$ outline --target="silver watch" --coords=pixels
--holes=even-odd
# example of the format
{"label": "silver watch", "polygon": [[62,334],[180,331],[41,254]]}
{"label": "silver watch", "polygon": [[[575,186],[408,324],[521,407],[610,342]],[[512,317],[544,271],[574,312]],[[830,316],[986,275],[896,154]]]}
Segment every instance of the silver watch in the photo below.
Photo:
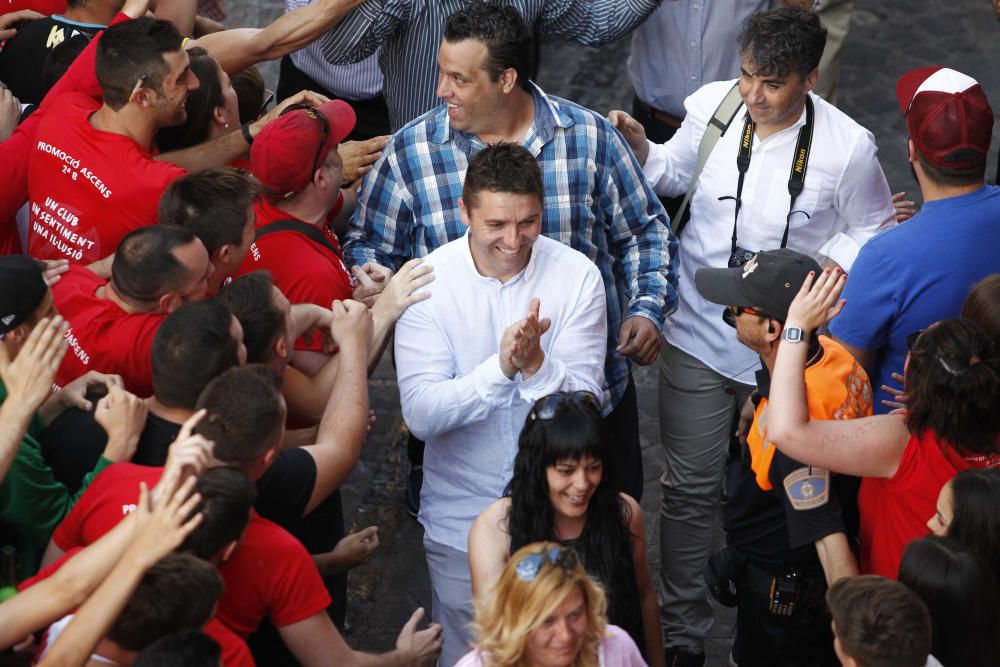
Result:
{"label": "silver watch", "polygon": [[792,327],[785,327],[782,332],[781,339],[784,341],[791,343],[796,343],[804,341],[806,339],[806,335],[800,327],[790,326]]}

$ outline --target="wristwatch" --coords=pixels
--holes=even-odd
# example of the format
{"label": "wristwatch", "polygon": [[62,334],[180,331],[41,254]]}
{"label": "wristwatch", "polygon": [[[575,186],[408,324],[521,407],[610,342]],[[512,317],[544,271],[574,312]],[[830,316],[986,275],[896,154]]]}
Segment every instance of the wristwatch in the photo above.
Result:
{"label": "wristwatch", "polygon": [[800,327],[790,326],[783,329],[781,337],[782,340],[791,343],[796,343],[804,341],[807,337],[807,335]]}

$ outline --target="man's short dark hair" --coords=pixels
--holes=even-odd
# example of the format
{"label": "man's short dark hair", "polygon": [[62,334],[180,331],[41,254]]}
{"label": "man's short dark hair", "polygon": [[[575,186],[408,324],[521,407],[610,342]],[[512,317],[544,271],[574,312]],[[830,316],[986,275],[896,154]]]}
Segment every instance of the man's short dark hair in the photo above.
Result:
{"label": "man's short dark hair", "polygon": [[469,40],[484,42],[487,48],[487,55],[484,67],[491,81],[496,82],[503,71],[512,67],[517,73],[517,83],[523,90],[532,91],[530,80],[536,69],[534,37],[531,30],[520,14],[515,8],[494,3],[486,4],[477,0],[468,4],[447,18],[444,33],[444,40],[453,43]]}
{"label": "man's short dark hair", "polygon": [[176,225],[191,231],[202,241],[210,256],[224,244],[240,246],[247,221],[246,213],[259,193],[259,185],[246,171],[232,168],[220,168],[207,170],[185,176],[172,182],[162,195],[158,209],[158,220],[160,224]]}
{"label": "man's short dark hair", "polygon": [[536,195],[540,202],[544,202],[544,189],[540,167],[529,151],[522,146],[511,143],[497,143],[482,149],[470,159],[463,186],[462,198],[467,208],[472,208],[477,202],[478,194],[483,191]]}
{"label": "man's short dark hair", "polygon": [[960,187],[984,184],[986,161],[981,161],[977,165],[963,169],[947,169],[934,164],[924,157],[917,148],[915,152],[924,174],[933,182],[941,186]]}
{"label": "man's short dark hair", "polygon": [[152,349],[152,378],[154,394],[159,402],[168,407],[193,409],[202,391],[209,382],[226,370],[239,364],[238,343],[231,334],[233,316],[227,305],[216,299],[184,304],[166,318],[155,334]]}
{"label": "man's short dark hair", "polygon": [[232,468],[213,468],[205,472],[198,478],[196,490],[201,496],[201,501],[193,511],[202,513],[202,521],[180,546],[177,551],[192,554],[204,560],[210,560],[231,543],[240,539],[250,520],[250,512],[256,497],[256,487],[244,471]]}
{"label": "man's short dark hair", "polygon": [[926,606],[917,595],[901,583],[874,575],[841,578],[827,590],[826,598],[842,650],[864,667],[924,667],[931,648],[931,619]]}
{"label": "man's short dark hair", "polygon": [[126,650],[141,651],[160,637],[186,629],[198,629],[210,620],[223,589],[223,580],[213,565],[192,555],[174,553],[166,556],[146,572],[120,615],[108,632],[107,638]]}
{"label": "man's short dark hair", "polygon": [[98,42],[95,64],[95,72],[102,91],[104,102],[115,111],[121,109],[128,101],[137,82],[142,78],[144,86],[160,91],[169,68],[162,54],[181,50],[183,38],[174,25],[168,21],[144,17],[108,26]]}
{"label": "man's short dark hair", "polygon": [[229,305],[232,312],[240,322],[243,329],[248,363],[268,363],[274,355],[274,346],[279,337],[285,334],[285,316],[274,303],[273,296],[274,284],[268,271],[256,271],[237,278],[221,289],[217,297]]}
{"label": "man's short dark hair", "polygon": [[221,656],[221,647],[216,641],[200,630],[189,629],[162,637],[144,649],[133,663],[133,667],[219,667]]}
{"label": "man's short dark hair", "polygon": [[281,375],[276,371],[261,364],[229,369],[210,383],[199,398],[197,409],[207,409],[207,414],[196,426],[195,431],[214,443],[213,457],[224,463],[242,467],[257,461],[265,452],[277,444],[286,416],[286,411],[281,393]]}
{"label": "man's short dark hair", "polygon": [[180,227],[165,225],[152,225],[132,231],[120,242],[113,259],[111,282],[119,295],[135,302],[148,304],[155,303],[164,293],[180,289],[191,277],[188,268],[172,254],[175,249],[197,241],[193,233]]}
{"label": "man's short dark hair", "polygon": [[824,50],[827,32],[814,12],[783,7],[753,14],[746,23],[739,39],[740,55],[747,57],[756,69],[755,75],[770,77],[784,77],[792,73],[797,73],[800,79],[804,79],[818,66]]}

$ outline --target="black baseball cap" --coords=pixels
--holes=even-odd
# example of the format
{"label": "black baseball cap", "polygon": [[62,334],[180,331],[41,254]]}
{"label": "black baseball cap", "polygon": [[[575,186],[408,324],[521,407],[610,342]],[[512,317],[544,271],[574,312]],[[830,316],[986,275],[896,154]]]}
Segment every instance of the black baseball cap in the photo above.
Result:
{"label": "black baseball cap", "polygon": [[760,311],[769,317],[782,321],[787,318],[788,309],[810,271],[818,273],[822,269],[815,260],[803,254],[785,248],[759,252],[743,266],[731,268],[699,268],[695,275],[695,284],[701,295],[709,301],[720,305],[750,307]]}
{"label": "black baseball cap", "polygon": [[0,336],[4,335],[17,327],[35,312],[44,299],[49,288],[44,279],[42,268],[37,261],[26,255],[12,255],[0,257],[0,309]]}

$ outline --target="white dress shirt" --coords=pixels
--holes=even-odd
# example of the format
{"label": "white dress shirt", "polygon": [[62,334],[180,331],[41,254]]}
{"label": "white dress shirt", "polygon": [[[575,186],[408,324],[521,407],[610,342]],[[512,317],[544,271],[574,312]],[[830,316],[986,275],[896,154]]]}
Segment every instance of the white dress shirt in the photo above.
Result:
{"label": "white dress shirt", "polygon": [[[829,103],[810,93],[815,109],[813,139],[802,193],[796,198],[786,246],[821,261],[830,257],[848,272],[862,245],[872,236],[896,223],[888,184],[876,156],[877,149],[872,134]],[[679,308],[665,323],[664,336],[668,341],[725,376],[752,385],[759,361],[755,353],[737,341],[734,333],[722,320],[722,307],[702,299],[693,282],[698,267],[726,268],[731,249],[735,202],[731,199],[719,201],[719,197],[735,197],[738,183],[737,157],[744,114],[742,106],[725,134],[718,141],[703,170],[691,204],[691,219],[680,235]],[[764,139],[753,138],[752,159],[745,177],[738,231],[738,246],[753,251],[779,248],[789,208],[788,178],[800,127],[806,122],[805,109],[795,124]],[[685,101],[687,115],[676,135],[664,145],[651,143],[644,174],[658,195],[679,196],[685,192],[697,161],[698,148],[708,122],[735,81],[708,83]]]}
{"label": "white dress shirt", "polygon": [[[481,275],[474,266],[467,235],[432,251],[424,260],[434,268],[435,280],[426,288],[432,297],[410,307],[398,321],[395,334],[397,373],[403,415],[413,435],[426,441],[419,518],[430,540],[466,552],[468,530],[476,516],[501,495],[511,476],[518,438],[533,401],[557,391],[586,390],[603,397],[605,351],[607,340],[605,292],[599,270],[582,254],[542,235],[534,242],[527,268],[505,283]],[[539,341],[546,357],[538,371],[529,380],[506,378],[499,365],[499,344],[505,329],[528,314],[530,300],[540,298],[540,318],[551,318],[552,325]]]}

